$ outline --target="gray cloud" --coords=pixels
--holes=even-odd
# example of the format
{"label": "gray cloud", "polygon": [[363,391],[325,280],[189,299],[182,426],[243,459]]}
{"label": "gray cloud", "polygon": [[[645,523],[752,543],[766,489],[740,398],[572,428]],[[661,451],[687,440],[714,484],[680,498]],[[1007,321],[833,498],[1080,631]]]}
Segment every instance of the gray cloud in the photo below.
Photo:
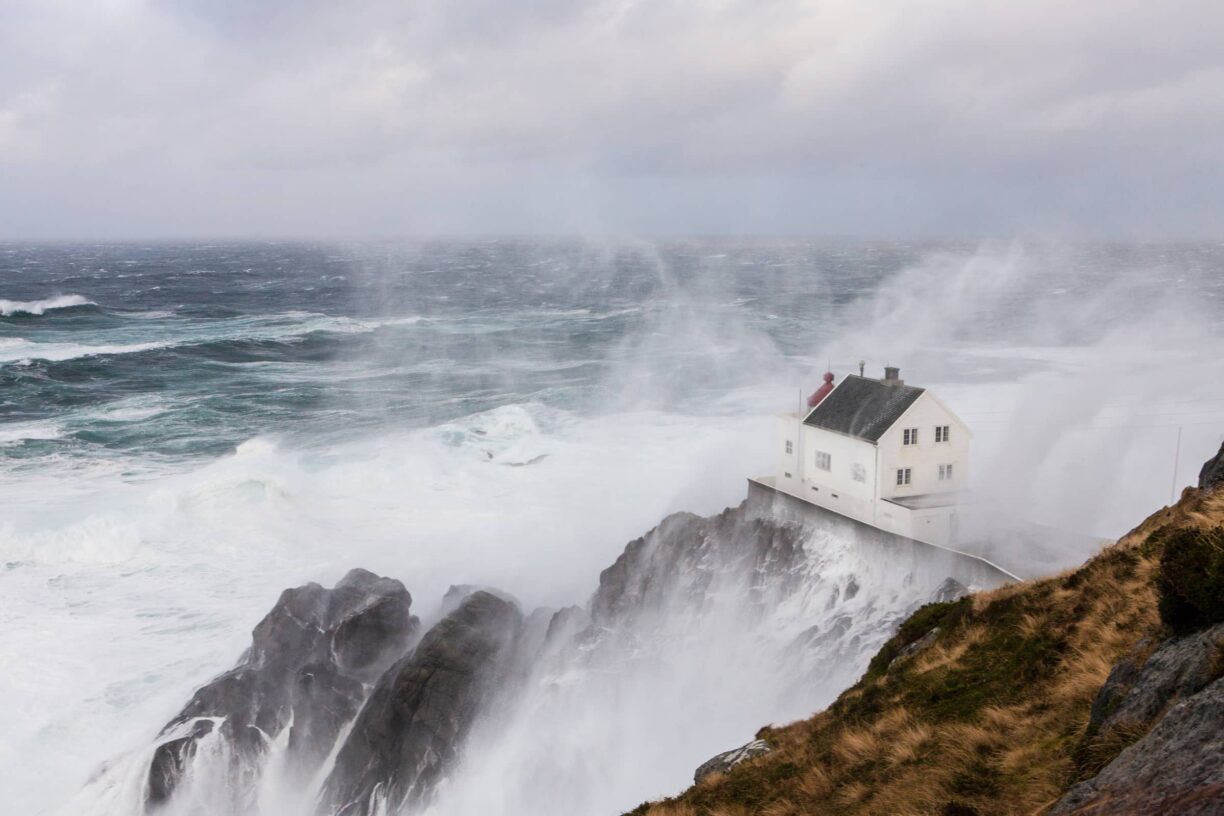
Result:
{"label": "gray cloud", "polygon": [[215,0],[11,0],[0,6],[0,237],[251,235],[390,235],[426,232],[784,232],[948,235],[1050,231],[1076,235],[1218,235],[1224,219],[1224,5],[1196,0],[998,3],[958,0],[725,0],[707,2],[607,0],[355,0],[349,3]]}

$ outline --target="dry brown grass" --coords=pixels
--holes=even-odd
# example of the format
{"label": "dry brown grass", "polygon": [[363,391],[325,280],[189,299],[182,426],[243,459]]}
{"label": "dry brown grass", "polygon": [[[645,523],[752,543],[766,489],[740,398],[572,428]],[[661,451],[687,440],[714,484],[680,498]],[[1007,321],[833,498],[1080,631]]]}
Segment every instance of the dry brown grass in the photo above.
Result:
{"label": "dry brown grass", "polygon": [[[770,754],[703,782],[673,801],[634,812],[659,816],[878,816],[938,816],[951,802],[984,816],[1036,816],[1059,796],[1077,775],[1076,750],[1083,742],[1091,702],[1114,664],[1160,625],[1154,588],[1159,556],[1143,546],[1151,534],[1169,524],[1214,526],[1224,521],[1224,490],[1208,496],[1189,490],[1178,505],[1161,510],[1083,567],[1051,578],[996,589],[927,615],[941,630],[936,642],[909,660],[890,665],[887,656],[911,641],[891,643],[877,666],[827,710],[808,720],[760,733],[776,747]],[[1107,762],[1134,734],[1120,733],[1091,745],[1090,762]]]}
{"label": "dry brown grass", "polygon": [[833,756],[843,764],[849,766],[853,766],[874,758],[880,754],[881,746],[880,741],[876,734],[869,730],[848,729],[842,733],[832,749]]}

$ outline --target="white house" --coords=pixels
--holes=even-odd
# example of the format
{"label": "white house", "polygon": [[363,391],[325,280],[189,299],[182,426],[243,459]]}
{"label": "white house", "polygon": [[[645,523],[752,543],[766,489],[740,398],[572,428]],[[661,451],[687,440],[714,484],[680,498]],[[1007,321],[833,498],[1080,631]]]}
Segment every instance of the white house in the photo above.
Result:
{"label": "white house", "polygon": [[970,432],[966,425],[930,391],[903,383],[896,368],[888,367],[882,380],[849,374],[834,386],[832,373],[824,374],[825,384],[809,398],[807,412],[782,415],[776,444],[780,462],[775,476],[761,481],[779,491],[840,514],[893,533],[940,546],[955,547],[958,542],[967,485]]}

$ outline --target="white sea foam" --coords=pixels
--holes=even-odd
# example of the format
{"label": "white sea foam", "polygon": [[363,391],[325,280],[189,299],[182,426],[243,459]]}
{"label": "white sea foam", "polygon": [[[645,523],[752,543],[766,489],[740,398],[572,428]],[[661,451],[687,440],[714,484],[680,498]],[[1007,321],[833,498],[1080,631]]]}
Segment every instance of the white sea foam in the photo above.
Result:
{"label": "white sea foam", "polygon": [[167,347],[174,344],[167,342],[154,341],[150,342],[86,344],[30,341],[22,338],[0,338],[0,362],[12,362],[36,360],[59,362],[81,358],[106,355],[116,355],[136,353]]}
{"label": "white sea foam", "polygon": [[97,305],[92,301],[82,295],[70,294],[33,301],[17,301],[0,299],[0,316],[8,317],[21,314],[40,316],[49,311],[87,305]]}
{"label": "white sea foam", "polygon": [[52,422],[34,422],[0,425],[0,447],[16,444],[29,440],[52,440],[64,436],[64,429],[60,424]]}

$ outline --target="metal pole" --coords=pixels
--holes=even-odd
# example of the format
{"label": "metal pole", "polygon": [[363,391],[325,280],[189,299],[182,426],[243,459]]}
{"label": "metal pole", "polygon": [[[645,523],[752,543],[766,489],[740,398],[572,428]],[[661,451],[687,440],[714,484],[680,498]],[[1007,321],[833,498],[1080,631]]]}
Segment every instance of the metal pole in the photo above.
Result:
{"label": "metal pole", "polygon": [[1183,427],[1179,425],[1178,430],[1172,479],[1170,505],[1175,504],[1176,499],[1177,475],[1178,471],[1180,452],[1180,446]]}

